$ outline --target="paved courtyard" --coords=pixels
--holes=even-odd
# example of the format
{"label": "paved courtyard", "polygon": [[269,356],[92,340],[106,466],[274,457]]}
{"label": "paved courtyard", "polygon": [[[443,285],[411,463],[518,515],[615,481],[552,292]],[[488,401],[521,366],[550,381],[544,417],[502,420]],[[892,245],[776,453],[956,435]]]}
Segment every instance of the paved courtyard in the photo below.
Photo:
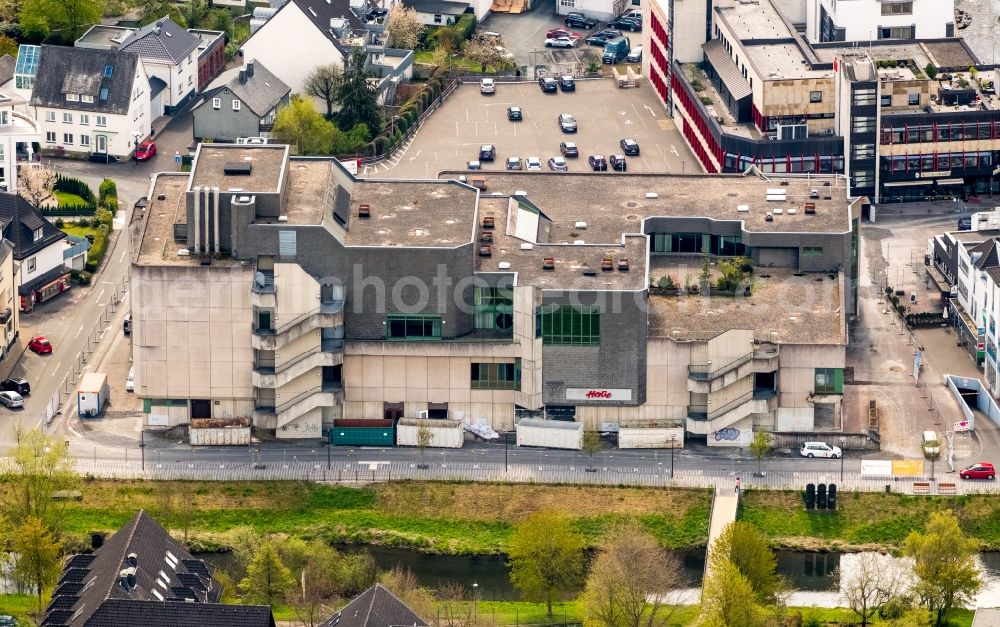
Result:
{"label": "paved courtyard", "polygon": [[[485,170],[501,170],[507,157],[539,157],[544,165],[550,157],[559,155],[559,142],[572,141],[579,145],[579,159],[568,159],[570,172],[589,171],[587,156],[595,154],[607,156],[621,152],[619,139],[634,138],[641,146],[641,155],[627,158],[630,173],[690,173],[701,171],[675,126],[647,83],[637,88],[620,89],[609,79],[578,80],[575,92],[542,93],[536,82],[500,83],[494,95],[482,95],[475,84],[460,86],[424,124],[407,147],[389,160],[364,168],[363,176],[395,178],[436,178],[438,171],[465,168],[468,161],[477,159],[481,144],[495,144],[497,153],[496,162],[482,164]],[[579,132],[570,134],[562,133],[556,120],[560,113],[571,113],[577,117]],[[506,109],[518,105],[524,112],[523,122],[508,122]]]}

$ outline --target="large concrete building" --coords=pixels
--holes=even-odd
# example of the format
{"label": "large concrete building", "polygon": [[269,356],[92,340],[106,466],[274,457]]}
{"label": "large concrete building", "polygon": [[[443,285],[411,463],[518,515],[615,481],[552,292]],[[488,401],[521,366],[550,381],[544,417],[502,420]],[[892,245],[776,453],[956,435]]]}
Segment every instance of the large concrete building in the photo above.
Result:
{"label": "large concrete building", "polygon": [[[253,417],[254,425],[283,437],[319,437],[335,418],[445,417],[510,429],[517,416],[581,420],[589,430],[610,423],[644,426],[671,423],[714,444],[745,444],[754,425],[802,432],[838,419],[848,321],[856,308],[858,200],[848,197],[843,177],[769,179],[759,175],[671,176],[637,175],[611,180],[599,174],[488,173],[460,182],[458,172],[423,181],[356,179],[332,159],[290,158],[287,147],[201,144],[190,173],[159,173],[132,224],[131,302],[136,391],[145,401],[146,425],[172,426],[197,418]],[[747,258],[756,270],[751,277],[734,274],[729,260]]]}

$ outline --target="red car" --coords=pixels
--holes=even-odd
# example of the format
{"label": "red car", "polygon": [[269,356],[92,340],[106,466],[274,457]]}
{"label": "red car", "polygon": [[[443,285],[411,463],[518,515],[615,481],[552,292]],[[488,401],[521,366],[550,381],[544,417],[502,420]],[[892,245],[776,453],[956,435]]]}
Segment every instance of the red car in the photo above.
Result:
{"label": "red car", "polygon": [[995,476],[995,469],[993,463],[979,462],[960,470],[959,474],[962,479],[979,479],[994,480]]}
{"label": "red car", "polygon": [[574,40],[578,40],[582,38],[582,34],[563,28],[549,29],[546,34],[546,38],[569,38]]}
{"label": "red car", "polygon": [[50,354],[53,350],[52,346],[48,340],[43,336],[33,336],[29,342],[28,348],[37,354]]}
{"label": "red car", "polygon": [[147,140],[140,143],[135,152],[135,159],[138,161],[147,161],[156,155],[156,145],[152,140]]}

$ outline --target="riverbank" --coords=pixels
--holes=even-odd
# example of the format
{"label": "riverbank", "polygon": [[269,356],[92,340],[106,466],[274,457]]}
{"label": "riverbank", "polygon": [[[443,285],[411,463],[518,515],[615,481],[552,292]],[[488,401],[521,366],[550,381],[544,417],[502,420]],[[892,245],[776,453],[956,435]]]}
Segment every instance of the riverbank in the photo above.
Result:
{"label": "riverbank", "polygon": [[292,534],[307,539],[318,538],[332,544],[365,544],[411,548],[430,553],[457,554],[503,554],[516,523],[539,509],[564,510],[592,548],[598,545],[608,526],[630,518],[639,522],[669,548],[699,548],[706,544],[711,495],[708,490],[659,490],[632,488],[417,482],[400,482],[356,488],[291,482],[163,482],[90,480],[80,484],[81,501],[64,503],[63,527],[75,549],[86,548],[91,532],[113,533],[139,509],[147,509],[176,535],[186,535],[191,551],[228,551],[227,531],[238,525],[249,525],[264,533]]}
{"label": "riverbank", "polygon": [[853,552],[873,550],[880,551],[898,551],[911,531],[923,528],[930,514],[935,511],[952,510],[956,514],[965,533],[979,542],[981,551],[1000,551],[1000,499],[986,495],[946,497],[914,496],[878,493],[842,492],[838,494],[838,511],[805,511],[801,493],[786,491],[765,491],[747,490],[742,495],[738,518],[751,523],[769,537],[773,546],[792,550]]}

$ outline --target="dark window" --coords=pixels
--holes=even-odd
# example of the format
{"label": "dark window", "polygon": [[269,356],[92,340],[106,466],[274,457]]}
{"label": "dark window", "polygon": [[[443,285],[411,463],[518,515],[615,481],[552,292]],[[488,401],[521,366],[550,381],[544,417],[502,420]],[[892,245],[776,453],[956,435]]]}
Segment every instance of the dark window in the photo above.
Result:
{"label": "dark window", "polygon": [[190,401],[191,405],[191,419],[202,418],[211,418],[211,400],[193,399]]}
{"label": "dark window", "polygon": [[815,393],[820,394],[843,394],[843,368],[815,368]]}
{"label": "dark window", "polygon": [[908,93],[908,105],[920,105],[920,95],[919,91],[914,93]]}
{"label": "dark window", "polygon": [[513,324],[512,290],[508,288],[490,287],[475,287],[474,295],[475,328],[504,331],[511,331]]}
{"label": "dark window", "polygon": [[102,87],[100,90],[99,96],[99,100],[102,101],[107,101],[109,94],[109,89],[106,87]]}
{"label": "dark window", "polygon": [[810,91],[810,103],[818,103],[822,102],[822,91]]}
{"label": "dark window", "polygon": [[520,359],[516,359],[514,363],[471,363],[471,389],[512,390],[520,390],[521,370]]}
{"label": "dark window", "polygon": [[577,307],[553,305],[541,307],[541,333],[544,345],[600,345],[600,310],[596,307]]}
{"label": "dark window", "polygon": [[913,3],[908,1],[909,2],[883,2],[881,6],[881,13],[883,16],[896,15],[908,15],[913,13]]}
{"label": "dark window", "polygon": [[434,314],[388,314],[387,319],[387,338],[405,340],[436,340],[441,338],[441,316]]}
{"label": "dark window", "polygon": [[881,95],[880,98],[880,106],[884,107],[888,107],[892,105],[892,100],[891,95]]}
{"label": "dark window", "polygon": [[109,64],[104,67],[104,70],[103,74],[105,78],[110,78],[113,76],[114,66]]}

